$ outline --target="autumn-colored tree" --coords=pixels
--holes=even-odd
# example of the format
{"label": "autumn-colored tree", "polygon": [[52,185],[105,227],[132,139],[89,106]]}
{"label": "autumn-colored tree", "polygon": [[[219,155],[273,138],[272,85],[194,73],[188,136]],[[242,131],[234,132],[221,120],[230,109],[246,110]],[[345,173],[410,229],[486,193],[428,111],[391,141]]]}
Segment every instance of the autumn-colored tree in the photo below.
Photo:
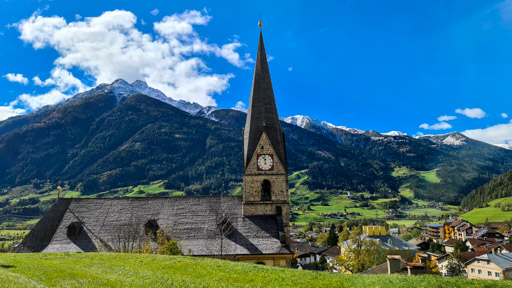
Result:
{"label": "autumn-colored tree", "polygon": [[339,232],[339,239],[338,243],[342,243],[346,241],[350,238],[350,232],[348,228],[347,222],[346,222],[344,223],[343,224],[343,230],[340,234]]}
{"label": "autumn-colored tree", "polygon": [[381,263],[383,258],[383,250],[376,240],[366,239],[360,227],[355,227],[350,235],[348,242],[343,245],[341,255],[335,259],[335,266],[342,267],[342,269],[351,273],[358,273],[364,271]]}
{"label": "autumn-colored tree", "polygon": [[317,241],[315,241],[319,244],[317,245],[325,246],[327,245],[328,233],[318,233],[317,237]]}

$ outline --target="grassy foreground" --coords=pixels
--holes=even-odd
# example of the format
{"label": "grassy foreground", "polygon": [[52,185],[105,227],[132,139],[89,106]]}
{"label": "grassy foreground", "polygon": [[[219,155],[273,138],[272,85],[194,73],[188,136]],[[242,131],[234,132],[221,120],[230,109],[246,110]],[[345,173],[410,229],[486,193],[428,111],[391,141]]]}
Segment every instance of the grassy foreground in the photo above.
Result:
{"label": "grassy foreground", "polygon": [[512,287],[512,281],[480,281],[461,278],[447,278],[431,275],[413,277],[394,275],[343,275],[320,272],[303,271],[202,258],[133,254],[83,253],[76,254],[0,254],[0,287],[367,287]]}

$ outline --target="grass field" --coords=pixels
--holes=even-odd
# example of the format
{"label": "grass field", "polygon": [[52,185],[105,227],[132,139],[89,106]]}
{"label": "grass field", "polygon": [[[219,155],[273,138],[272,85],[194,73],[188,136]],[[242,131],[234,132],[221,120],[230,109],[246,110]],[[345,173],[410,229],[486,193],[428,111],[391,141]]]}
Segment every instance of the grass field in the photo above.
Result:
{"label": "grass field", "polygon": [[82,253],[75,254],[0,254],[0,286],[7,287],[366,287],[487,287],[491,288],[510,287],[510,281],[473,280],[457,277],[444,277],[432,275],[417,276],[387,275],[343,275],[324,272],[315,272],[248,264],[204,258],[133,254]]}
{"label": "grass field", "polygon": [[483,223],[488,219],[490,222],[497,221],[509,221],[512,217],[512,211],[502,211],[500,207],[495,207],[496,204],[504,202],[508,202],[512,201],[512,197],[505,197],[507,198],[502,198],[494,200],[489,203],[489,207],[483,208],[477,208],[470,211],[462,215],[464,219],[474,224]]}
{"label": "grass field", "polygon": [[[370,209],[357,207],[359,203],[348,198],[347,194],[337,195],[324,195],[308,190],[308,188],[304,183],[307,179],[307,169],[293,173],[289,178],[290,190],[290,196],[296,207],[291,207],[293,212],[297,214],[292,218],[292,222],[299,225],[303,225],[309,222],[336,222],[340,220],[336,219],[326,219],[321,215],[327,213],[344,212],[346,207],[346,212],[356,212],[362,215],[350,219],[377,218],[385,218],[385,211],[378,209]],[[404,212],[408,214],[416,216],[421,216],[426,214],[430,216],[439,217],[445,214],[454,213],[458,210],[456,206],[446,206],[447,210],[443,211],[438,209],[430,208],[421,208],[428,205],[427,201],[415,199],[413,191],[409,187],[415,181],[421,181],[435,183],[442,181],[437,176],[436,169],[428,171],[414,171],[404,167],[397,167],[391,175],[400,178],[404,181],[399,190],[400,195],[408,198],[420,207]],[[397,198],[392,198],[386,199],[383,198],[369,201],[369,203],[376,207],[383,202],[398,200]],[[416,221],[410,220],[401,220],[396,223],[413,223]],[[304,207],[308,207],[308,209],[300,209]]]}
{"label": "grass field", "polygon": [[419,220],[389,220],[391,221],[386,221],[388,225],[398,224],[400,226],[405,226],[407,227],[412,226]]}

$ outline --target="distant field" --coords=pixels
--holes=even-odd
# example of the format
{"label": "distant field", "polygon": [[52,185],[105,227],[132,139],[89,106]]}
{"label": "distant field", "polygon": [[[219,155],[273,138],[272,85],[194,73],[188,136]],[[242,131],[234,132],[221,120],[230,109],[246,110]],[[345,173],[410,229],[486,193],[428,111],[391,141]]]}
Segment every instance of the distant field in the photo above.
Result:
{"label": "distant field", "polygon": [[508,221],[512,219],[512,211],[503,211],[498,207],[493,207],[499,203],[512,201],[512,197],[505,197],[507,198],[502,198],[494,200],[489,203],[489,207],[481,208],[477,208],[470,211],[462,215],[464,219],[474,224],[480,223],[484,223],[487,219],[492,222],[495,221]]}
{"label": "distant field", "polygon": [[[356,212],[362,215],[349,219],[377,218],[385,219],[385,211],[378,209],[370,209],[357,207],[360,203],[348,198],[347,194],[323,196],[307,189],[309,188],[303,184],[307,179],[306,170],[293,173],[289,178],[290,188],[290,196],[294,204],[291,211],[297,214],[292,218],[292,222],[299,225],[303,225],[309,222],[336,222],[340,220],[336,219],[326,219],[321,215],[328,213],[345,212],[345,207],[347,212]],[[428,171],[412,171],[405,167],[396,167],[392,175],[396,177],[409,177],[401,186],[399,190],[399,194],[410,199],[420,207],[404,212],[407,214],[418,216],[422,216],[426,214],[430,216],[439,217],[446,214],[455,213],[458,207],[452,206],[446,206],[446,211],[432,208],[422,208],[429,204],[427,201],[415,199],[414,194],[409,187],[414,181],[423,181],[437,183],[441,181],[436,174],[436,169]],[[383,198],[369,201],[369,203],[376,207],[380,204],[389,201],[398,200],[398,198]],[[417,220],[398,220],[401,226],[407,223],[413,223]],[[296,209],[302,207],[310,207],[307,209]]]}
{"label": "distant field", "polygon": [[398,224],[400,226],[405,226],[407,227],[412,226],[419,220],[389,220],[391,221],[386,221],[388,225]]}
{"label": "distant field", "polygon": [[433,169],[435,170],[425,171],[420,171],[420,174],[423,179],[428,182],[433,183],[440,183],[441,181],[440,177],[439,179],[436,172],[439,169]]}
{"label": "distant field", "polygon": [[0,254],[0,286],[11,287],[295,287],[365,287],[419,287],[487,287],[491,288],[510,287],[511,281],[471,280],[460,277],[444,277],[432,275],[414,276],[396,275],[348,275],[281,268],[203,258],[134,254],[85,253],[68,254],[33,253],[35,254]]}

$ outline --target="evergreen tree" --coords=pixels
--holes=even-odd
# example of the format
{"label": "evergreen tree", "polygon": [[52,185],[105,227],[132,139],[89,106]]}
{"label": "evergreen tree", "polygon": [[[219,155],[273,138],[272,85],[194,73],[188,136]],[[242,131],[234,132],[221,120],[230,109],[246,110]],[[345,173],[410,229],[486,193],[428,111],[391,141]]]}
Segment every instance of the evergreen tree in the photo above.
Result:
{"label": "evergreen tree", "polygon": [[330,231],[329,231],[326,243],[328,247],[335,246],[338,244],[338,237],[336,233],[336,228],[334,223],[333,223],[330,228]]}

